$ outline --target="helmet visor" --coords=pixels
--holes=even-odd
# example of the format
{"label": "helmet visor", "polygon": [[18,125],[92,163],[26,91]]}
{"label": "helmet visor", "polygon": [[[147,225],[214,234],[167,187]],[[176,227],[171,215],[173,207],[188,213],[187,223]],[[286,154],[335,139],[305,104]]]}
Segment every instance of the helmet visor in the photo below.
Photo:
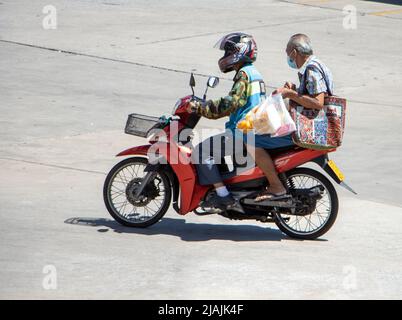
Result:
{"label": "helmet visor", "polygon": [[214,46],[214,48],[216,48],[220,50],[225,50],[225,45],[227,42],[228,36],[226,36],[228,35],[224,36],[218,40]]}
{"label": "helmet visor", "polygon": [[236,37],[238,41],[239,40],[243,34],[241,33],[239,33],[235,32],[237,33],[232,33],[224,36],[220,39],[218,41],[214,46],[214,48],[218,48],[221,50],[230,51],[234,51],[236,48]]}
{"label": "helmet visor", "polygon": [[221,50],[235,50],[236,43],[239,42],[242,37],[251,37],[251,36],[242,32],[234,32],[229,34],[228,34],[219,39],[217,43],[214,46],[214,48],[218,48]]}

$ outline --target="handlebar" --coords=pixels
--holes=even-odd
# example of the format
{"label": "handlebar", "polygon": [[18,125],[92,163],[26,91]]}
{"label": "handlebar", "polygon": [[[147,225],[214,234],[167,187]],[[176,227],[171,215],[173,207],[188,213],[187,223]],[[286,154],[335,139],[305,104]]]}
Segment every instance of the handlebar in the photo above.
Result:
{"label": "handlebar", "polygon": [[200,98],[196,96],[192,96],[190,100],[190,102],[195,101],[202,103],[200,104],[204,106],[207,100],[205,99]]}
{"label": "handlebar", "polygon": [[206,102],[206,100],[193,95],[190,100],[190,102],[193,101]]}

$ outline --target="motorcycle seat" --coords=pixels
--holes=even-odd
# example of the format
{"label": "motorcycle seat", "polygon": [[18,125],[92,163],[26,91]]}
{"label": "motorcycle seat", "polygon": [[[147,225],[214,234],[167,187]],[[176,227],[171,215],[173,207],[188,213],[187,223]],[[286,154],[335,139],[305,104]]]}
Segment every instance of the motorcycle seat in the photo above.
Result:
{"label": "motorcycle seat", "polygon": [[289,146],[272,149],[264,149],[272,156],[270,157],[275,157],[290,151],[300,151],[304,149],[296,145],[291,145],[293,146]]}

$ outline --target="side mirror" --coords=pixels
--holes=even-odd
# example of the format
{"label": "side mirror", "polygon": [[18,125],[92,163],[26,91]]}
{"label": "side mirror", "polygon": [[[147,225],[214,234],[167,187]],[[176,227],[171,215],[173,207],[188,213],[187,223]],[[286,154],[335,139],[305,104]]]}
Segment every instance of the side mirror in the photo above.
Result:
{"label": "side mirror", "polygon": [[214,88],[219,84],[219,78],[217,77],[211,76],[208,78],[207,85],[203,98],[204,101],[206,99],[206,95],[209,87]]}
{"label": "side mirror", "polygon": [[219,83],[219,79],[218,77],[210,76],[208,79],[207,86],[213,88],[215,88]]}
{"label": "side mirror", "polygon": [[189,84],[191,88],[193,97],[194,97],[194,91],[195,83],[195,79],[193,73],[191,73],[190,80]]}
{"label": "side mirror", "polygon": [[191,73],[189,85],[191,86],[189,87],[193,87],[191,88],[195,87],[195,79],[193,73]]}

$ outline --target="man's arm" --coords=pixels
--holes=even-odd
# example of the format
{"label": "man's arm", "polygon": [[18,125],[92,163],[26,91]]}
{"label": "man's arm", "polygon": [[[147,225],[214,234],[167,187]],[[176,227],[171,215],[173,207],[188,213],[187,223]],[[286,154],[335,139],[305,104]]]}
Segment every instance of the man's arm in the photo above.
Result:
{"label": "man's arm", "polygon": [[312,95],[300,95],[294,90],[287,88],[282,87],[277,89],[272,93],[275,94],[282,94],[283,99],[289,98],[289,99],[306,108],[313,109],[321,109],[324,107],[324,103],[325,93],[323,92],[318,94]]}
{"label": "man's arm", "polygon": [[204,106],[198,103],[195,106],[195,112],[200,115],[209,119],[218,119],[227,116],[234,112],[239,108],[245,105],[247,101],[247,95],[248,81],[246,73],[241,70],[236,77],[235,82],[228,96],[222,98],[214,101],[209,99]]}
{"label": "man's arm", "polygon": [[290,83],[286,83],[284,87],[276,90],[275,93],[282,93],[283,98],[287,98],[306,108],[313,109],[322,109],[324,106],[324,102],[325,94],[328,90],[325,81],[323,81],[323,75],[319,72],[312,70],[308,70],[307,78],[306,83],[306,88],[309,94],[301,95],[297,93],[295,86],[290,87]]}
{"label": "man's arm", "polygon": [[318,94],[310,95],[299,95],[296,91],[292,90],[288,93],[287,99],[288,98],[294,101],[298,104],[306,108],[311,109],[316,109],[320,110],[324,107],[324,103],[325,93],[323,92]]}

